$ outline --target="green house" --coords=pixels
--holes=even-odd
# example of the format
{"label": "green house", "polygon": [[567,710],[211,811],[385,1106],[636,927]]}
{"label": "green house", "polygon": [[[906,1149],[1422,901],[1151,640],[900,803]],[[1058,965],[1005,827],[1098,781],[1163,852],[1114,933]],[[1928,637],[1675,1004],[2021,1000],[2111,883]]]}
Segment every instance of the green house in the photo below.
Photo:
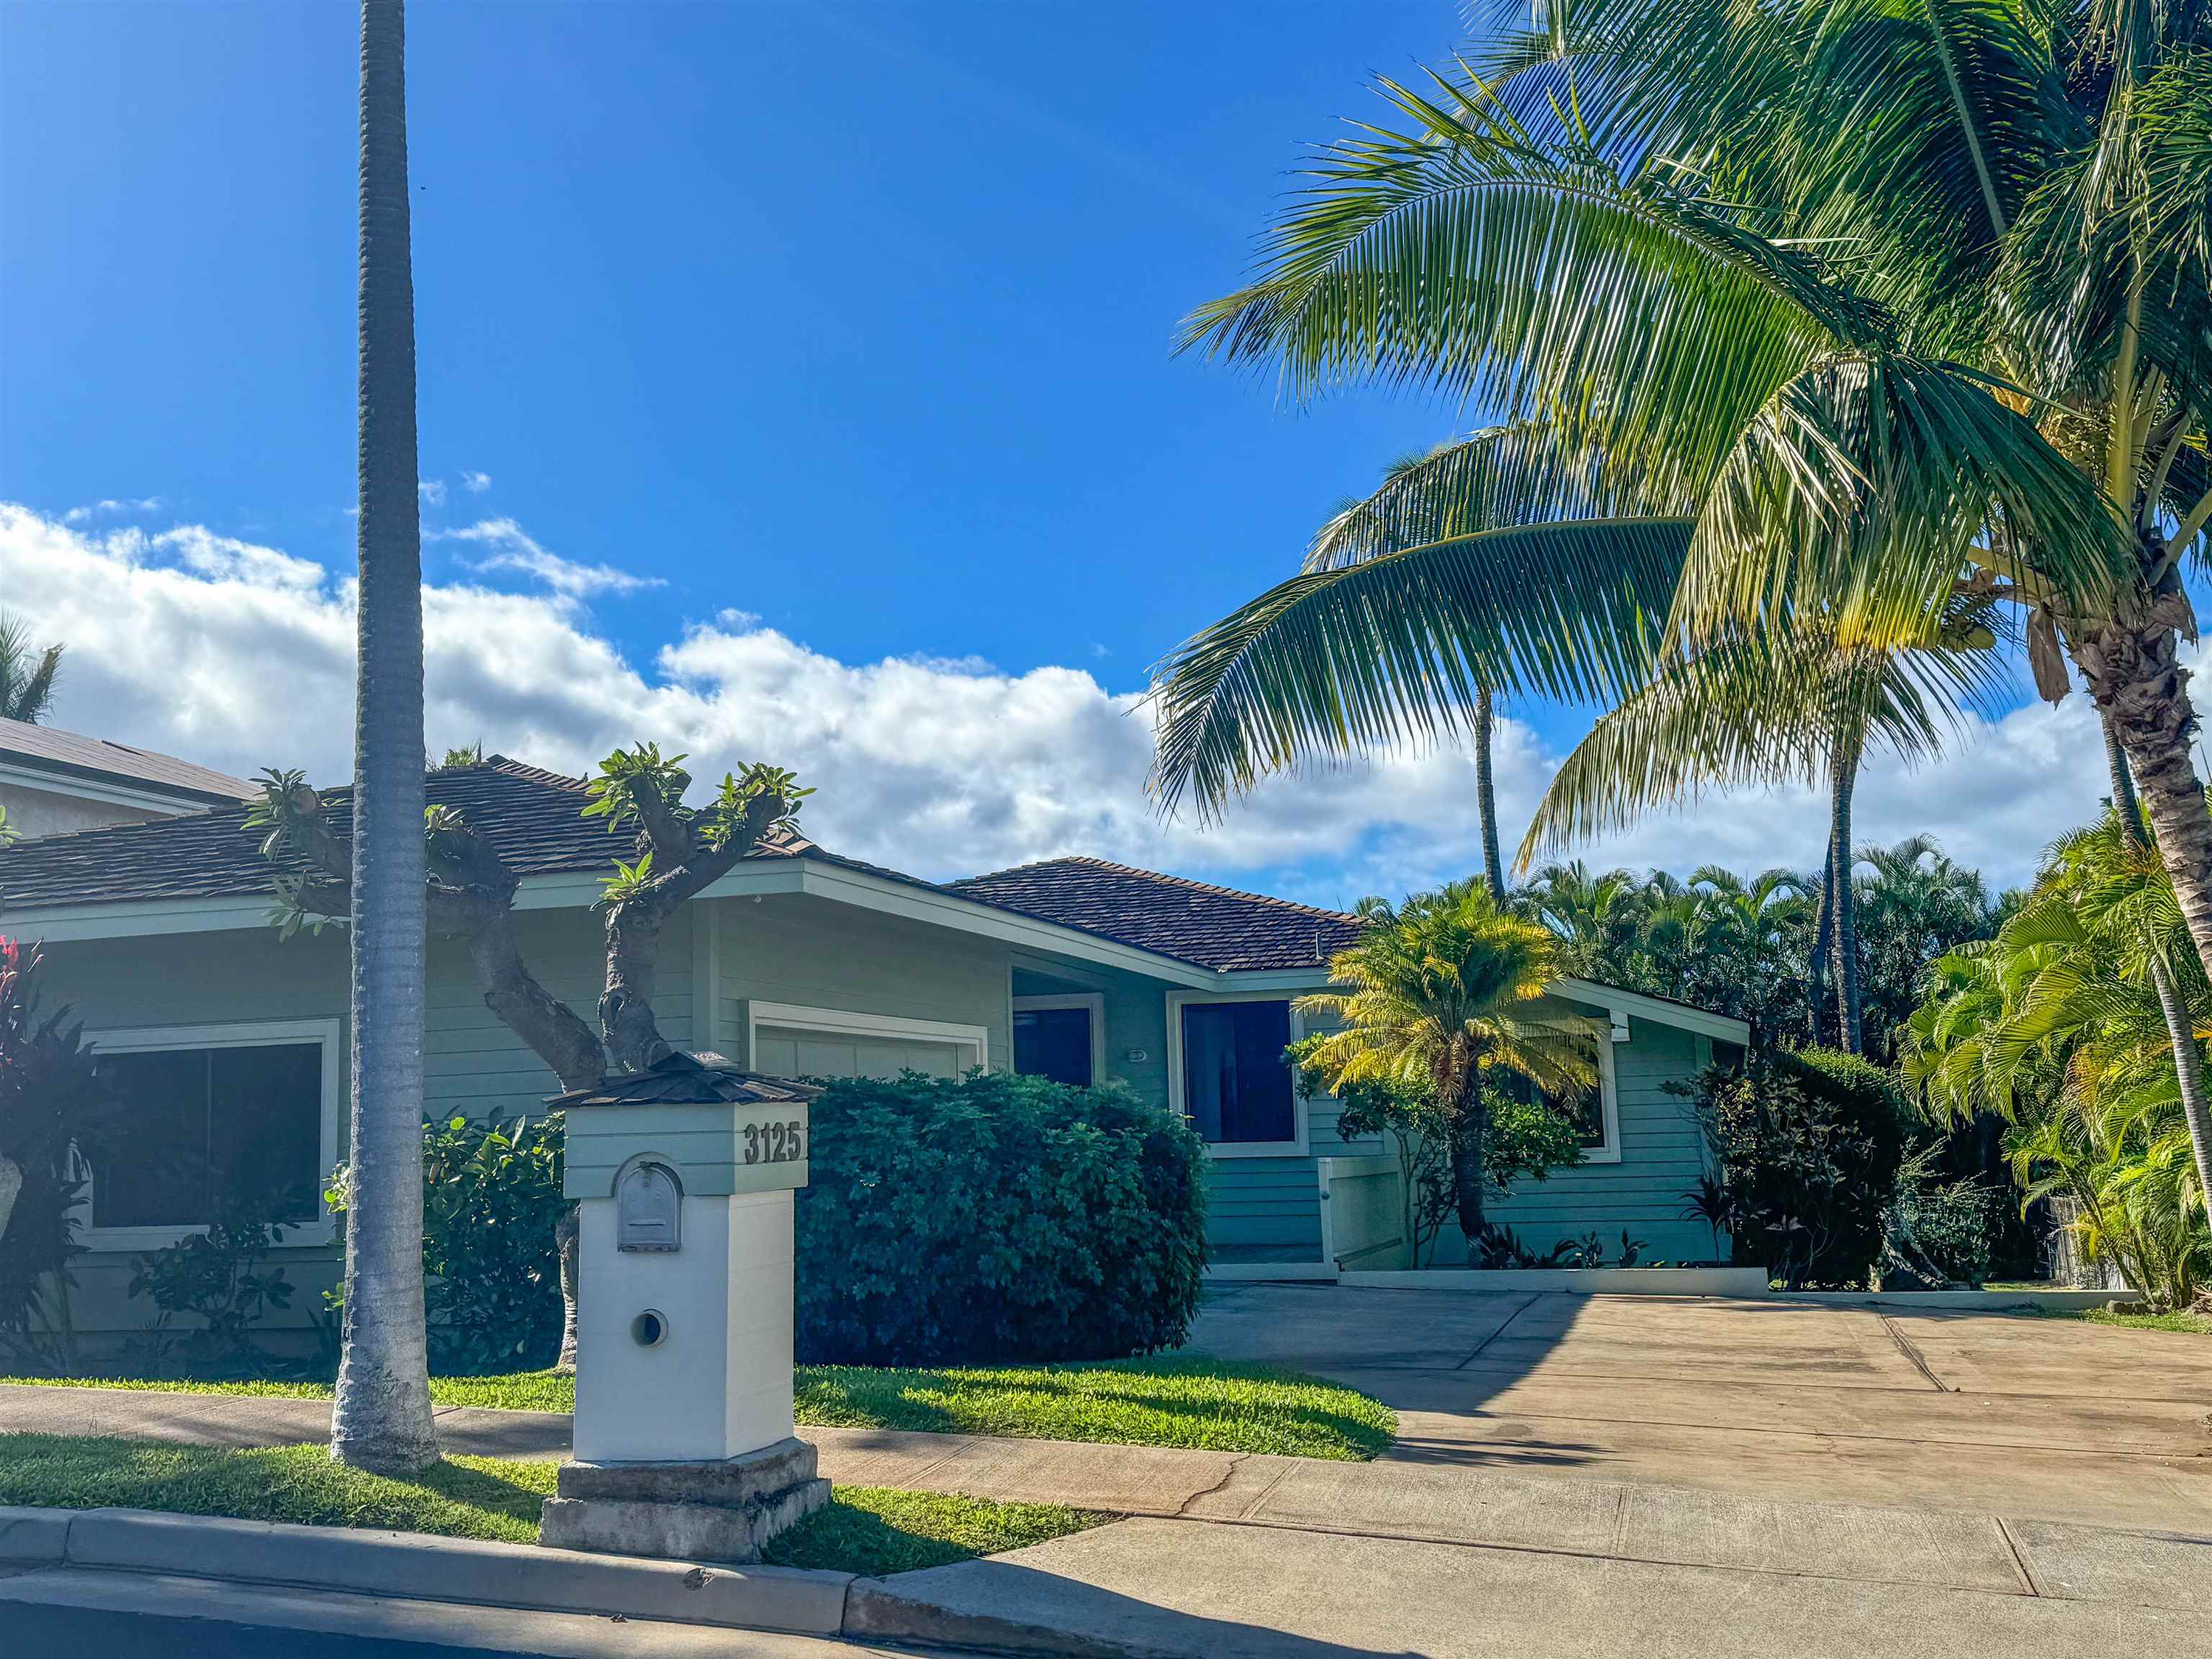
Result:
{"label": "green house", "polygon": [[[1114,1079],[1188,1115],[1212,1148],[1212,1271],[1223,1277],[1334,1279],[1342,1271],[1397,1266],[1395,1162],[1381,1145],[1340,1137],[1334,1101],[1297,1097],[1279,1054],[1301,1026],[1291,1000],[1325,983],[1325,962],[1360,926],[1346,915],[1077,856],[948,883],[927,882],[793,838],[756,854],[688,905],[666,933],[655,1007],[669,1039],[770,1075],[854,1075],[1007,1067],[1079,1083]],[[284,1247],[299,1320],[337,1269],[322,1177],[343,1158],[348,963],[342,929],[281,940],[270,923],[271,873],[239,807],[28,840],[0,852],[0,933],[44,944],[47,1006],[68,1003],[109,1059],[136,1126],[123,1151],[92,1173],[72,1315],[80,1331],[133,1331],[149,1316],[125,1295],[132,1257],[206,1224],[231,1194],[249,1188],[293,1194],[297,1215]],[[1588,1030],[1604,1077],[1583,1164],[1517,1190],[1498,1216],[1542,1249],[1558,1237],[1627,1230],[1659,1258],[1710,1256],[1709,1235],[1680,1212],[1703,1167],[1697,1126],[1667,1086],[1746,1036],[1741,1023],[1603,986],[1565,981],[1553,993],[1561,1016]],[[520,878],[518,927],[526,957],[547,988],[588,1012],[600,989],[602,938],[592,905],[616,843],[582,809],[581,781],[500,758],[431,774],[428,791],[494,841]],[[459,945],[432,939],[427,1028],[428,1111],[481,1115],[535,1113],[556,1079],[484,1005]],[[345,793],[329,797],[343,831]]]}

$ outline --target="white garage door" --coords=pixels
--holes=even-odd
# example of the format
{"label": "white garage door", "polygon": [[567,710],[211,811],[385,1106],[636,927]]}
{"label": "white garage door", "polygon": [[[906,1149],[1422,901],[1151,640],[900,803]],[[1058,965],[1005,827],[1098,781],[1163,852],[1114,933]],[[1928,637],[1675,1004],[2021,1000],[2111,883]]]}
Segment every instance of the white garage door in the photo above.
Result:
{"label": "white garage door", "polygon": [[848,1034],[779,1026],[763,1023],[755,1028],[753,1070],[770,1076],[894,1078],[907,1068],[945,1079],[957,1077],[976,1063],[975,1046],[968,1043],[890,1036]]}

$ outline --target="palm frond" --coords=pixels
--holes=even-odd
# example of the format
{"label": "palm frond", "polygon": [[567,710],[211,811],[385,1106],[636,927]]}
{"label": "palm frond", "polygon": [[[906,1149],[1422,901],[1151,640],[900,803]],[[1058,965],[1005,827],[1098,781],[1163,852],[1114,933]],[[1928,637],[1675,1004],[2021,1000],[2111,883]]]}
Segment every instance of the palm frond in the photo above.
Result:
{"label": "palm frond", "polygon": [[1209,814],[1270,773],[1311,758],[1350,758],[1371,749],[1461,732],[1482,690],[1577,699],[1613,696],[1641,680],[1651,656],[1658,620],[1672,596],[1691,526],[1682,520],[1571,520],[1481,532],[1291,578],[1187,642],[1154,670],[1151,697],[1158,711],[1158,747],[1152,790],[1166,811],[1188,793]]}

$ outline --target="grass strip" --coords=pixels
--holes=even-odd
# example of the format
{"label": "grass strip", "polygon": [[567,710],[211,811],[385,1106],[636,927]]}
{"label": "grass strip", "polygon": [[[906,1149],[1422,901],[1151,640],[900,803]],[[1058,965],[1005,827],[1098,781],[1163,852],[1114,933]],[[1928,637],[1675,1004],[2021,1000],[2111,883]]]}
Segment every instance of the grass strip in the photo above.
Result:
{"label": "grass strip", "polygon": [[[337,1465],[319,1445],[240,1449],[94,1437],[0,1433],[0,1504],[64,1508],[123,1507],[319,1526],[372,1528],[526,1543],[537,1540],[540,1503],[552,1494],[557,1466],[549,1462],[451,1456],[414,1480],[388,1478]],[[1112,1516],[1057,1505],[998,1503],[958,1496],[867,1487],[839,1487],[829,1506],[773,1541],[767,1558],[778,1565],[832,1569],[878,1576],[1020,1548],[1101,1523]]]}
{"label": "grass strip", "polygon": [[[1086,1364],[899,1369],[806,1365],[794,1369],[795,1409],[801,1425],[879,1428],[1263,1453],[1346,1461],[1370,1458],[1388,1445],[1396,1429],[1395,1413],[1358,1392],[1279,1369],[1195,1357],[1169,1357]],[[573,1409],[573,1377],[540,1370],[505,1376],[433,1377],[430,1392],[437,1405],[564,1412]],[[240,1395],[329,1398],[330,1385],[315,1381],[18,1377],[8,1382]]]}

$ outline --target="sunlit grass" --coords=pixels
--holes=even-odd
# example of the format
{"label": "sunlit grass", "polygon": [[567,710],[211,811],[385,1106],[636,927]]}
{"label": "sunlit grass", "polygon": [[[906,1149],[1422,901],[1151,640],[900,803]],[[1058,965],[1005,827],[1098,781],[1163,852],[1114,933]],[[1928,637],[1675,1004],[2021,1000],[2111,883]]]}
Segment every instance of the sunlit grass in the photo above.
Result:
{"label": "sunlit grass", "polygon": [[[796,1418],[801,1425],[878,1428],[1268,1453],[1340,1460],[1370,1458],[1388,1445],[1396,1428],[1391,1410],[1356,1391],[1276,1369],[1195,1357],[1164,1357],[1091,1364],[903,1369],[799,1365],[794,1371]],[[553,1412],[573,1411],[574,1378],[550,1370],[500,1376],[433,1377],[430,1387],[436,1405]],[[19,1377],[6,1382],[326,1400],[331,1387],[319,1381]]]}

